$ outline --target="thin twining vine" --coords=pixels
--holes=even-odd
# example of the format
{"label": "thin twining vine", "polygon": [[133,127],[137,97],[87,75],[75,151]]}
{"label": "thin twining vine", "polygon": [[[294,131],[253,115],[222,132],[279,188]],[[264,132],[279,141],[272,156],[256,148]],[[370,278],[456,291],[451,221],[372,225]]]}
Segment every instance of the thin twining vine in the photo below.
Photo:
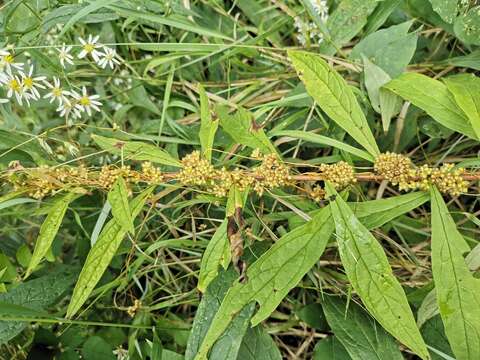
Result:
{"label": "thin twining vine", "polygon": [[359,181],[386,181],[402,190],[428,190],[430,185],[435,185],[442,193],[454,196],[466,193],[471,182],[480,180],[480,172],[468,172],[463,168],[447,163],[439,167],[431,167],[427,165],[417,166],[406,156],[389,152],[379,155],[374,161],[374,172],[364,172],[356,173],[352,166],[343,161],[333,164],[320,164],[318,172],[296,173],[275,154],[262,154],[257,150],[252,153],[252,157],[259,165],[246,169],[236,168],[231,170],[224,167],[217,169],[209,161],[202,157],[199,151],[194,151],[181,159],[181,169],[177,172],[163,172],[149,162],[143,162],[140,167],[106,165],[99,169],[89,169],[83,166],[65,166],[25,168],[18,162],[12,162],[8,170],[2,177],[3,181],[12,185],[15,191],[21,192],[38,199],[64,191],[84,193],[97,189],[108,191],[118,177],[123,177],[130,188],[133,184],[158,185],[172,182],[182,186],[197,187],[218,197],[225,197],[233,187],[241,191],[251,189],[261,196],[264,191],[286,186],[294,186],[304,182],[310,182],[308,188],[299,188],[313,199],[320,202],[324,197],[323,181],[329,181],[338,191]]}

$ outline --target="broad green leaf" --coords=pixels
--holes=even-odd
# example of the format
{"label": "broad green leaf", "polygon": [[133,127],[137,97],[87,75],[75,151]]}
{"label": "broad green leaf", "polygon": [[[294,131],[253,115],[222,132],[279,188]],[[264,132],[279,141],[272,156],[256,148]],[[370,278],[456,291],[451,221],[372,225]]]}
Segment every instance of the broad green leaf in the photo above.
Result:
{"label": "broad green leaf", "polygon": [[395,79],[394,79],[383,87],[395,93],[404,99],[409,101],[416,106],[423,110],[434,119],[444,126],[448,128],[461,133],[473,139],[477,139],[476,135],[468,119],[464,113],[456,103],[453,96],[442,82],[417,73],[406,73]]}
{"label": "broad green leaf", "polygon": [[[207,332],[214,318],[227,291],[238,276],[238,275],[233,269],[225,270],[221,269],[219,274],[209,285],[197,309],[191,332],[188,341],[185,356],[185,360],[190,360],[194,359]],[[232,320],[224,334],[215,345],[210,352],[209,360],[217,359],[215,360],[237,359],[237,354],[239,350],[244,336],[247,329],[249,320],[254,310],[253,304],[246,307],[238,314],[231,319]]]}
{"label": "broad green leaf", "polygon": [[230,262],[231,253],[227,236],[227,220],[224,220],[210,240],[202,257],[199,278],[197,288],[202,292],[204,292],[209,284],[218,274],[219,265],[221,265],[225,270]]}
{"label": "broad green leaf", "polygon": [[479,78],[472,74],[462,74],[444,79],[444,82],[456,101],[457,105],[461,108],[468,118],[473,129],[479,139],[480,139],[480,78]]}
{"label": "broad green leaf", "polygon": [[294,138],[301,139],[305,141],[334,147],[347,152],[351,154],[372,162],[374,161],[374,157],[365,151],[361,150],[349,145],[344,142],[314,133],[304,131],[292,130],[284,130],[271,133],[270,135],[275,136],[286,136]]}
{"label": "broad green leaf", "polygon": [[317,342],[317,343],[314,349],[313,360],[350,360],[352,359],[347,352],[341,342],[334,336],[329,336]]}
{"label": "broad green leaf", "polygon": [[432,225],[432,271],[436,292],[438,305],[446,333],[456,358],[460,360],[467,359],[478,359],[480,352],[480,281],[472,276],[462,254],[470,249],[457,228],[440,193],[436,188],[431,188]]}
{"label": "broad green leaf", "polygon": [[86,360],[116,360],[117,358],[113,353],[114,348],[111,344],[101,337],[95,335],[93,336],[89,336],[83,345],[82,350],[82,358]]}
{"label": "broad green leaf", "polygon": [[454,31],[456,36],[463,42],[467,44],[476,45],[480,45],[480,15],[479,17],[480,6],[476,6],[469,9],[467,13],[459,16],[455,19],[454,26]]}
{"label": "broad green leaf", "polygon": [[222,106],[216,106],[216,112],[219,118],[220,125],[224,131],[228,133],[231,138],[236,142],[254,149],[260,149],[264,154],[277,153],[277,151],[264,132],[263,128],[259,128],[255,121],[254,117],[252,113],[240,107],[233,115],[229,115],[227,107]]}
{"label": "broad green leaf", "polygon": [[394,339],[372,318],[358,305],[353,302],[348,303],[342,299],[337,298],[330,296],[324,296],[322,303],[327,320],[336,338],[342,343],[349,354],[352,360],[388,359],[395,360],[403,360],[403,357]]}
{"label": "broad green leaf", "polygon": [[207,160],[211,161],[212,155],[212,150],[215,136],[218,126],[218,119],[213,120],[211,114],[209,102],[206,92],[203,86],[199,85],[200,103],[200,118],[201,122],[200,127],[199,136],[203,154]]}
{"label": "broad green leaf", "polygon": [[333,230],[333,225],[330,218],[328,208],[325,209],[306,224],[286,234],[246,270],[246,284],[236,282],[228,291],[200,347],[196,360],[205,359],[217,340],[222,335],[229,325],[233,316],[241,311],[246,305],[256,301],[261,305],[252,320],[253,327],[265,319],[275,309],[291,288],[293,288],[316,262],[323,252]]}
{"label": "broad green leaf", "polygon": [[103,149],[111,153],[118,155],[122,155],[126,158],[141,161],[148,161],[170,166],[181,167],[181,163],[176,159],[174,158],[163,149],[147,143],[136,141],[124,141],[92,134],[92,139]]}
{"label": "broad green leaf", "polygon": [[[327,27],[331,41],[339,48],[348,42],[360,32],[367,22],[368,16],[373,12],[380,1],[374,0],[342,0],[329,17],[327,21]],[[328,42],[323,42],[320,46],[319,52],[323,54],[330,55],[335,54],[336,50],[335,46]]]}
{"label": "broad green leaf", "polygon": [[132,216],[129,205],[128,200],[128,191],[126,183],[123,177],[119,176],[114,183],[111,189],[108,194],[107,198],[109,203],[111,207],[112,214],[117,223],[121,225],[125,230],[133,234],[134,232],[134,226]]}
{"label": "broad green leaf", "polygon": [[238,354],[238,360],[281,360],[282,358],[281,354],[277,346],[271,337],[260,324],[258,326],[249,329],[245,335]]}
{"label": "broad green leaf", "polygon": [[457,15],[458,11],[458,0],[429,0],[431,4],[433,9],[445,22],[449,23],[453,23]]}
{"label": "broad green leaf", "polygon": [[[60,298],[74,282],[75,276],[71,269],[62,266],[55,269],[48,275],[32,280],[20,284],[16,287],[5,293],[0,293],[0,302],[25,307],[34,311],[40,311],[53,304]],[[28,322],[10,321],[0,321],[0,344],[5,343],[21,332],[27,326]]]}
{"label": "broad green leaf", "polygon": [[[106,224],[94,246],[91,249],[84,264],[74,289],[72,297],[68,307],[66,316],[70,318],[75,315],[88,298],[90,294],[100,279],[107,268],[122,242],[127,232],[127,230],[114,218]],[[154,188],[148,188],[132,200],[130,204],[131,216],[133,218],[137,217]]]}
{"label": "broad green leaf", "polygon": [[433,360],[444,360],[446,359],[455,360],[448,340],[446,336],[443,324],[440,315],[437,315],[427,321],[421,329],[422,334],[424,338],[430,349],[430,353]]}
{"label": "broad green leaf", "polygon": [[463,67],[470,68],[476,70],[480,70],[480,50],[476,50],[466,55],[459,56],[444,60],[447,65],[451,65],[459,67]]}
{"label": "broad green leaf", "polygon": [[128,92],[129,101],[134,105],[142,108],[152,112],[157,115],[161,115],[161,112],[158,107],[150,98],[144,86],[138,81],[134,81],[131,88]]}
{"label": "broad green leaf", "polygon": [[335,224],[339,252],[347,277],[369,311],[384,328],[402,343],[408,347],[423,359],[429,359],[428,351],[417,327],[413,315],[402,287],[394,276],[382,247],[364,225],[359,221],[345,201],[339,196],[331,185],[327,183],[326,187],[328,196],[335,196],[335,200],[331,202],[331,211]]}
{"label": "broad green leaf", "polygon": [[380,153],[374,137],[368,125],[367,121],[353,92],[342,77],[335,71],[319,56],[309,53],[298,51],[289,51],[288,55],[299,76],[304,83],[307,91],[319,105],[326,114],[341,127],[356,141],[360,144],[374,157]]}
{"label": "broad green leaf", "polygon": [[415,52],[417,43],[417,36],[415,33],[407,34],[413,22],[408,21],[401,24],[392,26],[386,29],[379,30],[374,33],[367,36],[363,39],[355,46],[350,55],[351,58],[361,60],[362,54],[375,64],[384,70],[390,77],[394,78],[403,73],[406,67],[410,62]]}
{"label": "broad green leaf", "polygon": [[69,204],[75,196],[74,194],[70,193],[55,201],[52,205],[51,209],[41,227],[35,246],[33,254],[25,274],[25,278],[27,278],[37,266],[45,255],[46,255],[51,246],[54,239],[59,229]]}

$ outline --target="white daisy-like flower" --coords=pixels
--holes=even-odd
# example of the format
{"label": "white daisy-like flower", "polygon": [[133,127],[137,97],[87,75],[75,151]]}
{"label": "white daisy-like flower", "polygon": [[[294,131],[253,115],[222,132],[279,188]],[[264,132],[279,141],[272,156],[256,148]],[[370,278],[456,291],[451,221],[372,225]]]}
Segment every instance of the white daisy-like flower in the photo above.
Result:
{"label": "white daisy-like flower", "polygon": [[89,55],[93,58],[94,61],[98,63],[99,60],[102,53],[96,49],[100,49],[104,46],[98,43],[99,35],[98,35],[94,37],[90,34],[87,41],[81,38],[79,38],[80,43],[83,45],[82,50],[78,55],[78,58],[81,59]]}
{"label": "white daisy-like flower", "polygon": [[16,63],[13,55],[8,51],[4,49],[3,49],[1,53],[0,54],[0,71],[5,71],[3,70],[10,71],[11,73],[12,69],[14,69],[18,70],[22,70],[24,65],[23,63]]}
{"label": "white daisy-like flower", "polygon": [[328,10],[329,12],[327,1],[325,0],[311,0],[311,3],[315,11],[320,17],[323,22],[326,22],[328,18]]}
{"label": "white daisy-like flower", "polygon": [[100,96],[98,95],[88,95],[87,90],[85,86],[83,86],[81,95],[74,91],[73,90],[72,95],[76,101],[75,108],[82,112],[86,112],[90,117],[92,113],[92,109],[96,111],[100,111],[99,106],[103,105],[97,100]]}
{"label": "white daisy-like flower", "polygon": [[59,114],[60,116],[65,118],[68,119],[71,115],[72,119],[82,118],[81,117],[81,112],[76,108],[74,103],[69,101],[70,102],[64,102],[61,104],[59,106],[56,110]]}
{"label": "white daisy-like flower", "polygon": [[100,59],[97,63],[102,69],[104,69],[108,66],[112,69],[114,69],[115,65],[119,65],[120,63],[119,58],[118,60],[117,54],[115,50],[107,47],[105,47]]}
{"label": "white daisy-like flower", "polygon": [[66,67],[65,63],[72,65],[74,64],[73,60],[73,56],[70,53],[72,49],[72,46],[66,46],[65,43],[64,43],[61,48],[57,48],[57,50],[59,53],[59,59],[62,66],[64,68]]}
{"label": "white daisy-like flower", "polygon": [[30,101],[31,95],[26,92],[24,88],[21,80],[18,75],[14,75],[9,72],[5,79],[2,80],[7,90],[7,96],[10,100],[10,98],[15,97],[17,101],[21,105],[23,105],[23,100],[25,100],[29,106],[30,105]]}
{"label": "white daisy-like flower", "polygon": [[61,106],[63,102],[65,102],[69,103],[67,96],[69,96],[72,94],[68,91],[65,91],[61,86],[60,80],[56,77],[53,78],[54,81],[53,84],[48,82],[45,82],[48,87],[51,91],[45,95],[44,98],[46,99],[50,99],[50,103],[53,103],[56,99]]}
{"label": "white daisy-like flower", "polygon": [[37,100],[41,97],[39,92],[38,89],[45,89],[45,86],[40,83],[46,81],[46,76],[34,76],[33,73],[33,65],[32,67],[31,65],[29,70],[28,75],[20,71],[19,72],[21,75],[22,85],[25,90],[31,93],[31,98]]}

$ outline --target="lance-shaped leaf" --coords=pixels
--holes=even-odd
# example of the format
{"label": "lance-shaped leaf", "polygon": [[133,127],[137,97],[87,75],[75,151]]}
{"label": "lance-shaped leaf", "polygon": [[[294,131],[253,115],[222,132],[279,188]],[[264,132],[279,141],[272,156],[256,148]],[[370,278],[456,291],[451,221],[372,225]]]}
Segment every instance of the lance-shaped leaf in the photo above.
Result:
{"label": "lance-shaped leaf", "polygon": [[133,160],[144,161],[149,161],[151,162],[169,166],[181,167],[181,163],[176,159],[174,158],[162,148],[144,142],[136,141],[125,141],[112,138],[109,138],[93,134],[92,138],[95,142],[98,145],[103,149],[113,154],[120,155]]}
{"label": "lance-shaped leaf", "polygon": [[52,205],[51,210],[47,216],[40,229],[39,235],[36,242],[33,254],[30,260],[30,262],[26,271],[25,278],[29,276],[49,250],[61,224],[69,204],[75,196],[75,194],[70,193],[55,201]]}
{"label": "lance-shaped leaf", "polygon": [[440,81],[431,78],[424,75],[413,73],[406,73],[383,86],[423,110],[442,125],[448,128],[461,133],[473,139],[477,139],[476,135],[466,115],[457,104],[452,94],[448,91],[447,86]]}
{"label": "lance-shaped leaf", "polygon": [[335,200],[331,202],[331,211],[335,224],[339,253],[346,273],[352,285],[369,311],[384,328],[402,343],[408,347],[423,359],[429,359],[428,351],[417,326],[405,294],[399,282],[394,276],[382,247],[369,231],[357,218],[346,202],[338,195],[333,187],[327,183],[326,187],[328,196],[335,196]]}
{"label": "lance-shaped leaf", "polygon": [[449,90],[452,94],[457,104],[461,108],[468,118],[473,129],[479,139],[480,139],[480,78],[479,78],[472,74],[462,74],[444,79],[444,82]]}
{"label": "lance-shaped leaf", "polygon": [[203,293],[209,284],[218,274],[219,265],[226,269],[231,259],[231,253],[227,236],[227,220],[224,220],[221,225],[217,229],[208,244],[202,257],[199,278],[197,288]]}
{"label": "lance-shaped leaf", "polygon": [[444,326],[446,334],[456,358],[460,360],[469,360],[478,359],[480,355],[480,280],[473,277],[468,268],[462,254],[470,249],[463,237],[457,229],[454,221],[450,215],[440,193],[436,188],[431,188],[432,219],[432,271],[435,284],[438,305]]}
{"label": "lance-shaped leaf", "polygon": [[111,207],[112,214],[114,218],[123,228],[131,233],[134,233],[134,226],[132,216],[129,205],[128,200],[128,191],[125,180],[120,175],[114,183],[111,189],[108,194],[107,198],[109,203]]}
{"label": "lance-shaped leaf", "polygon": [[330,326],[337,339],[342,343],[349,354],[352,360],[365,360],[376,359],[403,360],[403,357],[393,337],[392,337],[379,326],[377,322],[373,319],[358,305],[352,302],[348,303],[342,299],[331,296],[324,296],[322,303],[323,310]]}
{"label": "lance-shaped leaf", "polygon": [[200,103],[200,124],[199,137],[203,155],[204,155],[207,160],[211,161],[213,144],[215,136],[218,126],[218,119],[212,119],[208,98],[205,90],[203,86],[199,85]]}
{"label": "lance-shaped leaf", "polygon": [[374,157],[380,153],[374,137],[368,125],[367,121],[353,92],[344,79],[319,56],[309,53],[298,51],[289,51],[288,54],[298,75],[305,85],[307,91],[319,105],[326,114],[349,134],[354,139],[366,149]]}
{"label": "lance-shaped leaf", "polygon": [[[66,316],[71,317],[76,313],[85,302],[107,268],[122,242],[127,231],[114,217],[105,226],[95,244],[90,251],[76,283],[70,303],[68,307]],[[132,212],[131,216],[134,218],[139,214],[146,200],[154,188],[148,188],[132,200],[130,204],[130,208]]]}
{"label": "lance-shaped leaf", "polygon": [[256,122],[252,113],[240,107],[233,115],[230,115],[227,108],[223,106],[217,106],[216,110],[222,129],[236,142],[254,149],[260,149],[264,154],[273,153],[277,153],[277,151],[263,130]]}

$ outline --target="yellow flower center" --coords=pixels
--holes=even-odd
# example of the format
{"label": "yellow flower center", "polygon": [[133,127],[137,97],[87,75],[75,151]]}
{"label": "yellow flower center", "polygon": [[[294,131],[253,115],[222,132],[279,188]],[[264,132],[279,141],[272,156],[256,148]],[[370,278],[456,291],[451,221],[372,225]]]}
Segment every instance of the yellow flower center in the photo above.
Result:
{"label": "yellow flower center", "polygon": [[11,79],[8,84],[9,88],[13,90],[14,91],[19,92],[21,91],[21,87],[20,83],[15,79]]}
{"label": "yellow flower center", "polygon": [[12,55],[7,55],[3,57],[3,60],[7,63],[12,64],[14,61],[14,59]]}
{"label": "yellow flower center", "polygon": [[53,87],[52,93],[54,97],[61,97],[62,95],[62,89],[57,87],[55,87],[54,89]]}
{"label": "yellow flower center", "polygon": [[91,105],[91,101],[87,96],[86,98],[85,96],[80,98],[79,103],[83,106],[89,106]]}
{"label": "yellow flower center", "polygon": [[84,45],[84,50],[88,53],[90,53],[94,51],[95,47],[93,44],[88,43]]}
{"label": "yellow flower center", "polygon": [[25,87],[29,89],[31,89],[33,87],[34,83],[32,78],[30,77],[28,77],[23,80],[23,82]]}

